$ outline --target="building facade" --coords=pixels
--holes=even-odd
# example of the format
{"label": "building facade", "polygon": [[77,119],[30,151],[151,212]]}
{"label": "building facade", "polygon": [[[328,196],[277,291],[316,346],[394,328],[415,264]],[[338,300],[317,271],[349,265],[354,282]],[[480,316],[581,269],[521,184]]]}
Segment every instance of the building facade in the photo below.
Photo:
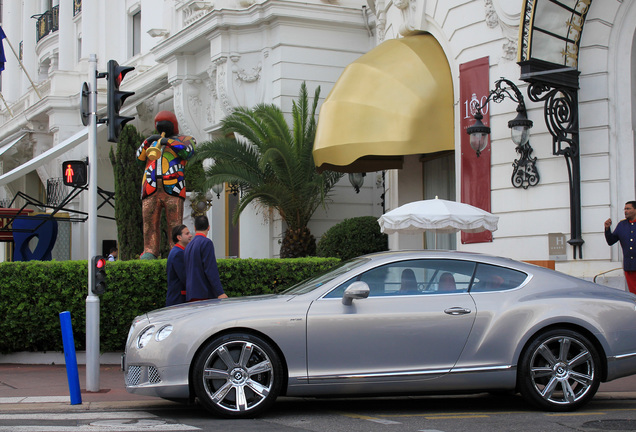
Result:
{"label": "building facade", "polygon": [[[7,148],[0,156],[3,166],[0,192],[5,203],[21,192],[43,203],[53,203],[52,188],[60,190],[61,164],[63,160],[84,159],[88,155],[86,135],[79,113],[80,91],[83,82],[88,81],[89,56],[95,54],[98,60],[98,71],[104,72],[109,59],[136,69],[125,76],[121,89],[136,93],[126,101],[120,113],[136,117],[132,122],[142,134],[150,135],[154,128],[153,118],[160,110],[172,110],[177,116],[181,132],[193,135],[199,143],[211,139],[219,132],[221,119],[236,107],[272,102],[289,114],[302,82],[306,82],[310,94],[320,85],[324,98],[346,65],[373,47],[372,20],[354,1],[322,2],[227,0],[220,1],[134,0],[83,2],[77,0],[41,1],[5,0],[2,5],[2,25],[5,33],[6,65],[1,77],[3,102],[0,113],[0,148]],[[230,223],[236,197],[226,191],[218,198],[210,194],[212,235],[220,255],[261,258],[278,256],[283,225],[277,215],[255,206],[243,214],[237,227]],[[381,184],[369,183],[357,195],[345,179],[337,187],[330,206],[317,212],[310,228],[317,237],[339,220],[359,215],[381,215]],[[59,225],[69,231],[57,259],[81,259],[87,256],[86,223],[74,222]],[[99,188],[113,192],[113,175],[108,156],[112,143],[107,142],[104,124],[98,128],[97,162]],[[112,243],[117,237],[113,220],[99,218],[98,244]],[[98,79],[98,114],[105,117],[106,79]],[[87,193],[82,193],[66,207],[83,211],[87,209]],[[101,216],[112,217],[115,211],[106,204],[98,212]],[[191,224],[190,206],[186,204],[185,221]],[[24,70],[8,47],[9,43],[15,48]],[[66,195],[71,191],[62,186],[58,195]],[[25,201],[18,199],[14,205],[20,207]]]}
{"label": "building facade", "polygon": [[[314,153],[318,163],[345,171],[365,168],[365,162],[376,168],[394,166],[397,155],[400,168],[387,171],[387,210],[417,199],[446,198],[465,202],[478,201],[499,217],[499,230],[483,236],[459,235],[447,240],[451,247],[531,261],[554,262],[556,269],[588,279],[603,274],[600,281],[622,287],[621,250],[605,245],[602,222],[611,217],[615,224],[623,218],[623,203],[634,198],[634,21],[636,10],[633,2],[595,0],[453,1],[408,0],[395,2],[370,1],[371,11],[377,20],[376,33],[377,48],[353,63],[334,88],[339,93],[326,99],[318,126],[328,142],[317,141]],[[390,87],[396,97],[387,115],[402,111],[404,104],[423,113],[412,120],[399,116],[383,128],[390,131],[377,141],[363,134],[342,138],[322,132],[330,130],[329,121],[351,111],[354,118],[374,117],[372,108],[384,96],[367,93],[364,108],[343,107],[342,100],[356,100],[355,87],[348,82],[354,71],[368,81],[365,87],[381,89],[383,81],[400,81]],[[487,99],[501,77],[518,87],[533,126],[530,132],[531,158],[539,175],[530,180],[516,177],[521,157],[512,142],[507,123],[518,114],[516,101],[508,97]],[[467,127],[473,123],[477,104],[489,115],[490,142],[479,158],[467,144]],[[418,248],[432,245],[430,234],[423,236],[392,235],[391,248]],[[446,74],[453,86],[440,97],[425,90],[427,80],[440,88]],[[353,156],[344,150],[357,140],[371,142],[372,153],[362,150]],[[441,111],[452,110],[452,123],[435,117],[434,107]],[[420,68],[420,79],[401,72],[410,68]],[[438,134],[439,129],[451,129],[452,139]],[[367,65],[377,69],[376,78],[364,71]],[[553,80],[562,91],[549,92]],[[392,41],[399,38],[409,51]],[[402,56],[391,55],[398,49],[406,51]],[[381,48],[391,42],[391,51]],[[406,128],[418,132],[409,135]]]}
{"label": "building facade", "polygon": [[[79,91],[86,78],[88,55],[96,53],[100,71],[109,59],[135,67],[122,86],[136,94],[125,102],[123,113],[136,116],[133,123],[143,133],[151,133],[153,115],[164,109],[174,110],[184,131],[203,141],[216,136],[220,119],[236,106],[272,102],[289,112],[301,82],[307,81],[310,92],[319,84],[324,98],[333,88],[356,87],[346,83],[346,67],[364,59],[387,41],[425,36],[432,49],[412,64],[398,56],[383,58],[381,71],[359,81],[358,99],[387,98],[385,119],[408,106],[408,94],[399,98],[396,79],[408,80],[411,87],[418,87],[421,80],[406,73],[412,66],[447,76],[449,84],[437,105],[423,101],[421,122],[429,122],[412,149],[403,151],[389,136],[376,141],[399,159],[399,170],[391,165],[368,165],[363,190],[356,195],[344,179],[331,206],[315,215],[311,229],[317,237],[337,221],[348,217],[380,214],[407,202],[436,197],[467,202],[469,191],[487,200],[491,212],[499,217],[499,228],[490,237],[440,236],[437,247],[482,252],[530,261],[554,261],[557,270],[589,279],[606,271],[605,280],[620,287],[621,251],[604,243],[603,222],[611,217],[615,224],[622,219],[623,203],[636,197],[634,138],[636,4],[622,0],[568,0],[546,3],[539,0],[368,0],[364,3],[353,0],[237,0],[197,1],[178,0],[40,1],[4,0],[1,25],[14,46],[19,45],[23,63],[34,82],[33,86],[7,48],[7,64],[1,76],[3,101],[0,112],[1,191],[6,199],[21,191],[45,199],[48,179],[60,177],[60,161],[84,157],[87,153],[81,142],[27,172],[26,162],[63,145],[83,130],[78,111]],[[563,27],[576,43],[551,60],[577,73],[578,154],[580,203],[572,205],[570,160],[556,151],[543,101],[530,99],[519,61],[530,42],[535,50],[550,47],[549,34],[540,30],[552,25],[554,35]],[[535,184],[519,188],[512,183],[513,163],[520,158],[510,138],[507,122],[515,117],[515,102],[487,103],[490,143],[480,158],[466,149],[466,127],[473,120],[474,100],[483,101],[501,76],[516,84],[523,95],[529,119],[535,123],[529,136],[540,180]],[[226,193],[210,209],[215,243],[226,245],[226,254],[244,257],[274,257],[278,252],[282,225],[274,213],[256,208],[242,216],[238,233],[228,223],[232,197]],[[412,236],[391,235],[390,248],[432,248],[432,233]],[[99,134],[99,183],[107,190],[112,183],[105,131]],[[85,258],[85,233],[81,223],[71,223],[72,259]],[[42,36],[34,18],[57,7],[58,28]],[[335,134],[347,137],[365,128],[363,120],[345,117]],[[467,77],[478,64],[481,90],[465,95]],[[114,223],[105,221],[100,240],[116,238]],[[401,137],[403,129],[394,121],[385,123],[388,133]],[[449,120],[431,122],[435,109],[450,113]],[[100,82],[99,106],[105,107],[105,83]],[[550,11],[549,6],[570,12],[566,19]],[[540,11],[526,29],[528,10]],[[368,148],[361,142],[360,156],[373,157]],[[324,128],[328,115],[321,111],[319,126]],[[573,247],[566,242],[576,237],[584,242]],[[73,204],[80,210],[85,205],[81,196]],[[579,208],[577,223],[572,222],[573,207]],[[566,63],[574,55],[577,64]]]}

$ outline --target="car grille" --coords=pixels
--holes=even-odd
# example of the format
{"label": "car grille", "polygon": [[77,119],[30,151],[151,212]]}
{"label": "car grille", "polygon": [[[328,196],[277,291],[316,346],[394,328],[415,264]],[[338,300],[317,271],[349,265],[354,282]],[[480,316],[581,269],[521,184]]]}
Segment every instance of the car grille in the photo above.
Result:
{"label": "car grille", "polygon": [[147,366],[129,365],[125,378],[126,384],[128,386],[137,386],[147,384],[157,384],[161,382],[161,377],[159,372],[157,368],[153,366]]}

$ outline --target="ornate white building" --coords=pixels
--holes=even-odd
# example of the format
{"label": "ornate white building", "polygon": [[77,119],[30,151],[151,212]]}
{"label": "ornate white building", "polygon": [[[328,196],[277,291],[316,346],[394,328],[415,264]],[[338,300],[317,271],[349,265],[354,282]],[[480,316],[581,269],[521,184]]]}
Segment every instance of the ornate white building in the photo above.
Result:
{"label": "ornate white building", "polygon": [[[100,71],[109,59],[137,68],[127,75],[122,88],[136,93],[125,102],[123,113],[136,116],[134,123],[144,134],[151,130],[153,114],[163,109],[175,109],[182,129],[203,141],[214,136],[221,118],[234,106],[273,102],[288,112],[301,82],[306,80],[310,91],[320,84],[323,98],[334,88],[327,101],[339,101],[345,96],[384,104],[387,116],[410,107],[409,90],[402,94],[397,81],[426,94],[426,83],[445,82],[434,86],[436,98],[420,97],[413,109],[413,133],[398,144],[408,126],[396,126],[399,122],[373,123],[385,127],[377,140],[364,137],[352,157],[390,160],[395,165],[360,165],[357,171],[387,170],[368,173],[361,194],[354,194],[345,178],[327,212],[317,213],[311,229],[317,237],[337,221],[351,216],[381,214],[383,199],[387,211],[409,201],[438,197],[467,202],[485,198],[492,212],[500,217],[499,228],[490,238],[455,235],[439,239],[443,247],[496,254],[524,260],[556,262],[556,270],[587,278],[621,267],[621,249],[605,245],[602,223],[609,217],[618,223],[625,202],[636,198],[634,136],[636,3],[622,0],[394,0],[270,0],[164,1],[144,0],[114,0],[93,2],[4,0],[1,24],[34,82],[33,87],[5,43],[7,62],[1,77],[4,102],[0,102],[0,183],[7,198],[21,191],[45,201],[47,180],[61,176],[60,161],[87,156],[79,113],[79,90],[86,79],[88,54],[96,53]],[[491,131],[489,143],[479,160],[467,144],[466,127],[472,124],[476,101],[483,102],[501,76],[517,85],[524,99],[528,117],[534,122],[530,138],[539,178],[532,184],[512,185],[513,163],[520,158],[511,140],[507,122],[515,117],[516,104],[509,99],[485,105]],[[215,244],[226,244],[226,256],[276,257],[282,227],[276,216],[257,208],[242,217],[238,235],[228,225],[231,202],[214,198],[211,212]],[[575,158],[568,142],[554,139],[538,79],[563,76],[579,85],[572,108],[578,116]],[[368,128],[371,115],[342,117],[334,131],[326,117],[339,117],[325,108],[318,127],[331,130],[334,138],[345,140]],[[112,176],[107,156],[110,146],[103,131],[99,133],[99,185],[112,191]],[[427,41],[412,50],[419,60],[410,61],[393,50],[383,55],[383,43],[400,38],[400,50],[416,38]],[[71,258],[85,258],[85,231],[82,223],[71,223]],[[392,236],[391,248],[432,247],[431,236]],[[35,17],[57,8],[58,27],[38,39]],[[532,63],[524,69],[518,62],[536,59],[560,66],[561,70],[540,71]],[[116,239],[114,223],[105,220],[98,240]],[[333,154],[321,161],[352,171]],[[379,59],[379,73],[357,72]],[[105,106],[105,82],[100,82],[99,107]],[[60,147],[58,154],[37,162],[44,152]],[[556,105],[551,112],[566,116],[563,105]],[[82,196],[73,203],[79,210],[85,206]],[[439,112],[445,120],[430,120]],[[607,273],[620,281],[620,272]]]}
{"label": "ornate white building", "polygon": [[[63,160],[84,159],[88,153],[85,127],[81,123],[79,107],[82,83],[88,80],[88,61],[91,54],[97,54],[99,72],[105,72],[107,60],[114,59],[121,65],[136,67],[124,79],[121,89],[136,92],[123,105],[122,114],[136,117],[133,123],[142,134],[152,134],[154,114],[162,110],[173,110],[177,116],[181,132],[191,134],[200,142],[211,139],[220,127],[220,120],[235,107],[274,102],[288,112],[304,80],[311,94],[321,85],[323,99],[346,65],[374,46],[371,30],[374,21],[357,2],[219,0],[215,1],[145,0],[118,0],[83,2],[75,0],[43,1],[3,0],[2,26],[8,38],[4,42],[7,57],[6,68],[1,74],[4,102],[0,104],[0,141],[2,168],[1,195],[8,203],[19,191],[43,203],[55,202],[51,190],[58,190]],[[238,228],[230,223],[234,196],[225,192],[220,199],[213,197],[211,210],[212,234],[219,256],[272,257],[279,253],[282,224],[275,214],[256,207],[242,216]],[[317,237],[339,220],[359,215],[381,215],[382,183],[370,182],[357,195],[345,179],[337,188],[331,206],[315,215],[311,228]],[[87,223],[60,223],[60,237],[53,256],[59,259],[81,259],[87,256]],[[112,169],[108,156],[112,144],[108,142],[104,125],[100,125],[98,136],[98,186],[107,191],[114,191]],[[113,220],[99,219],[98,248],[117,239]],[[98,112],[105,116],[106,79],[98,79]],[[84,191],[66,207],[87,210],[87,195]],[[17,50],[28,75],[24,73],[9,47],[9,43]],[[99,211],[100,216],[113,216],[113,209],[105,204]],[[12,207],[20,207],[25,201],[18,199]],[[186,224],[189,220],[190,207],[186,205]],[[71,190],[62,186],[62,196]]]}

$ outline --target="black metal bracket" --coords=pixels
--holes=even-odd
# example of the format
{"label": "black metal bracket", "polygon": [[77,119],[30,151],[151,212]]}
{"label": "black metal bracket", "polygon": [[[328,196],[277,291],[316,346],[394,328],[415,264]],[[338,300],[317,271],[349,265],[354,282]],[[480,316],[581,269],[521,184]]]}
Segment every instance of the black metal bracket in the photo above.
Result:
{"label": "black metal bracket", "polygon": [[565,72],[558,69],[551,73],[549,69],[557,66],[535,61],[527,61],[519,63],[522,69],[521,79],[529,83],[528,96],[533,102],[544,102],[544,116],[547,127],[553,139],[553,155],[564,155],[568,171],[570,200],[570,213],[571,237],[568,243],[574,247],[574,259],[583,258],[582,249],[584,242],[582,238],[580,172],[579,117],[578,112],[578,71],[569,70]]}

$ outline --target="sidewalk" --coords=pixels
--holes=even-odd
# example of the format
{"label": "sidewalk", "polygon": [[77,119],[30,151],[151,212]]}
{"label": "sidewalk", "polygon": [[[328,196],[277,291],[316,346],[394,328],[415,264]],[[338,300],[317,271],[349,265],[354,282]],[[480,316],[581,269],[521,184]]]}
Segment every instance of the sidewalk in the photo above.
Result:
{"label": "sidewalk", "polygon": [[100,369],[99,392],[86,392],[86,365],[78,365],[82,404],[70,405],[70,393],[65,365],[15,364],[0,364],[0,411],[26,411],[37,410],[56,411],[60,410],[73,411],[116,409],[165,409],[182,407],[185,405],[158,398],[128,393],[125,388],[124,374],[118,365],[101,365]]}
{"label": "sidewalk", "polygon": [[[124,375],[118,365],[101,365],[100,370],[100,392],[85,392],[86,374],[85,365],[79,365],[79,374],[82,404],[71,405],[66,369],[65,365],[13,364],[0,364],[0,411],[6,412],[31,411],[76,411],[116,409],[121,410],[138,409],[142,410],[155,409],[175,409],[184,408],[182,404],[153,397],[131,394],[125,390]],[[636,375],[601,384],[596,399],[636,399]]]}

